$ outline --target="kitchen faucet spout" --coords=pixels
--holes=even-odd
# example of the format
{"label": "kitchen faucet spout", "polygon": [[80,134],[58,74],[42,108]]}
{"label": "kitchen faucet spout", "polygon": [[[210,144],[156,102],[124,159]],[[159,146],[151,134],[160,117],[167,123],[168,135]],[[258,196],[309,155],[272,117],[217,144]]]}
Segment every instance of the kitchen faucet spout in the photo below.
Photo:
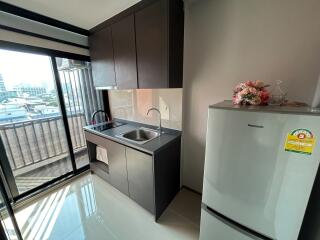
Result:
{"label": "kitchen faucet spout", "polygon": [[106,121],[110,121],[110,119],[108,115],[105,111],[100,109],[100,110],[95,111],[92,115],[91,119],[91,123],[92,125],[96,124],[95,117],[96,114],[100,112],[104,113],[105,115]]}
{"label": "kitchen faucet spout", "polygon": [[159,126],[158,131],[159,129],[159,135],[163,134],[162,133],[162,128],[161,119],[162,119],[160,110],[157,108],[154,107],[150,108],[147,112],[147,114],[148,116],[151,111],[157,111],[159,114]]}

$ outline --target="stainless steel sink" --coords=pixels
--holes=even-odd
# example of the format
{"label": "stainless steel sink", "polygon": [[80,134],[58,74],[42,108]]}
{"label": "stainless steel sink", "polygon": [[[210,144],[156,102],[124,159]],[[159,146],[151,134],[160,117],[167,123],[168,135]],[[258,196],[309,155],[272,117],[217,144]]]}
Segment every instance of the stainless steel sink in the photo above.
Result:
{"label": "stainless steel sink", "polygon": [[120,138],[134,142],[139,144],[143,144],[159,136],[159,132],[155,130],[144,128],[138,128],[140,129],[135,129],[128,132],[122,134],[117,136]]}

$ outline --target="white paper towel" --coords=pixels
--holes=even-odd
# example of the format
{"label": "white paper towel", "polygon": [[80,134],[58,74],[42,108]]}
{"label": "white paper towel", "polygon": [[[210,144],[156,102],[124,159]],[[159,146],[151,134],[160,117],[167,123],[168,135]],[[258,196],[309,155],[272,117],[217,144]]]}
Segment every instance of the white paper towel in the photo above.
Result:
{"label": "white paper towel", "polygon": [[107,149],[103,148],[104,147],[97,146],[96,149],[96,159],[105,163],[108,165],[109,165],[108,157],[107,153]]}

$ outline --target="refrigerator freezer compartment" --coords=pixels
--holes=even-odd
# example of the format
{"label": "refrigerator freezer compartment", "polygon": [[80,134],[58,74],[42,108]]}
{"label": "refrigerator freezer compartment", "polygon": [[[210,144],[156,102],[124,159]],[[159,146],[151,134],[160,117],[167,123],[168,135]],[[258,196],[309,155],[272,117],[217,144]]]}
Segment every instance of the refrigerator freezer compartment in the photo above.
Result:
{"label": "refrigerator freezer compartment", "polygon": [[235,224],[220,216],[210,210],[204,205],[201,210],[201,221],[200,240],[272,240],[272,239],[253,233],[241,228],[238,224]]}

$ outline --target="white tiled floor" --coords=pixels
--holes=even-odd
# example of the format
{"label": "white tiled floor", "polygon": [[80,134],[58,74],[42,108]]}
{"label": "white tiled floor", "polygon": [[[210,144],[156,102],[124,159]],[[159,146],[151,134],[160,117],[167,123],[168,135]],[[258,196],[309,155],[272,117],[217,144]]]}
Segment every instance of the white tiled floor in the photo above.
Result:
{"label": "white tiled floor", "polygon": [[179,193],[156,224],[153,216],[126,196],[95,175],[88,174],[78,179],[27,207],[15,214],[25,240],[45,239],[58,240],[80,240],[85,239],[100,240],[157,240],[189,240],[198,239],[199,235],[200,209],[200,204],[201,200],[199,195],[184,189]]}

